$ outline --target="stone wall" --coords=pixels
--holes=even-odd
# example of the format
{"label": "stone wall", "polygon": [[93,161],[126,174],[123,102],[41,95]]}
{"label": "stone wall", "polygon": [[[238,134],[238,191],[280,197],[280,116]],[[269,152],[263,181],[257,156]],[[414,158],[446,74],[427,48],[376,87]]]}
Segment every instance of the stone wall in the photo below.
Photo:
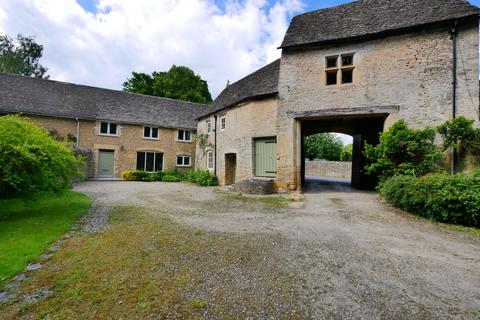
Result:
{"label": "stone wall", "polygon": [[[386,106],[399,106],[399,112],[391,114],[386,120],[385,130],[397,120],[403,118],[413,127],[420,128],[437,125],[452,118],[452,43],[449,32],[449,26],[415,33],[387,37],[368,41],[326,46],[310,50],[283,51],[280,70],[279,89],[279,104],[277,124],[277,136],[279,155],[279,169],[278,178],[281,184],[291,189],[299,186],[301,176],[300,137],[300,121],[293,118],[291,112],[329,110],[342,110],[356,108],[376,108]],[[478,125],[479,90],[478,73],[478,22],[459,25],[458,46],[458,81],[457,114],[476,120]],[[352,84],[326,86],[325,60],[327,56],[346,54],[354,53],[354,72]]]}
{"label": "stone wall", "polygon": [[305,162],[305,175],[310,176],[329,177],[338,178],[351,179],[352,167],[352,163],[350,162],[329,161],[325,160],[315,160],[311,161],[307,160]]}
{"label": "stone wall", "polygon": [[[277,110],[277,98],[264,99],[264,100],[248,102],[218,114],[217,129],[217,174],[220,184],[224,185],[230,173],[226,171],[226,167],[225,154],[236,154],[236,160],[235,181],[238,182],[253,178],[255,169],[254,160],[254,139],[264,137],[272,137],[276,135],[275,121]],[[213,129],[215,120],[213,116],[198,122],[197,132],[205,135],[207,126],[205,122],[210,121]],[[207,168],[207,160],[203,155],[201,151],[197,149],[197,166],[203,169]],[[225,130],[220,130],[220,117],[225,117],[226,125]],[[213,130],[209,136],[209,143],[214,144],[214,133]]]}
{"label": "stone wall", "polygon": [[147,139],[143,137],[143,126],[131,124],[118,124],[117,130],[118,134],[114,136],[107,136],[99,134],[99,127],[100,121],[96,121],[80,120],[79,133],[79,137],[77,137],[77,127],[75,119],[71,119],[32,115],[27,117],[47,130],[55,130],[62,136],[70,134],[78,138],[78,148],[84,151],[91,150],[91,164],[88,165],[88,176],[96,176],[97,172],[97,167],[98,151],[102,149],[115,151],[114,159],[114,177],[121,177],[121,173],[127,170],[132,170],[136,169],[136,162],[137,152],[142,151],[146,151],[159,152],[163,153],[163,168],[176,168],[176,155],[186,155],[191,156],[192,168],[194,167],[195,149],[195,143],[177,141],[177,130],[168,128],[159,128],[159,139]]}

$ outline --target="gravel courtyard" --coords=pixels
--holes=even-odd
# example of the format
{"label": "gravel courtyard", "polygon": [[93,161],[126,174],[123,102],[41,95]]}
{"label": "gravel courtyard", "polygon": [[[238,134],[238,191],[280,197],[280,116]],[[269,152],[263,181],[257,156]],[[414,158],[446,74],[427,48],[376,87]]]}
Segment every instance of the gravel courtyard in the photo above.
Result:
{"label": "gravel courtyard", "polygon": [[[106,225],[110,212],[115,219],[116,207],[128,210],[141,207],[145,220],[137,225],[145,227],[156,218],[170,220],[180,230],[194,230],[191,235],[211,235],[216,238],[201,238],[202,245],[195,249],[199,256],[191,252],[173,260],[196,269],[196,282],[179,293],[177,303],[188,298],[195,310],[190,316],[179,309],[168,306],[150,316],[142,313],[145,318],[188,318],[219,319],[246,318],[255,319],[278,318],[305,319],[480,319],[480,237],[449,226],[433,224],[406,214],[382,202],[376,193],[356,191],[346,186],[313,184],[306,189],[304,200],[292,201],[277,197],[254,198],[226,192],[219,188],[202,188],[186,184],[107,182],[79,183],[74,190],[87,194],[95,200],[91,214],[84,223],[83,231],[72,237],[92,241],[110,228]],[[95,318],[96,313],[83,313],[78,305],[64,304],[61,298],[53,298],[56,304],[17,308],[12,304],[4,315],[11,317],[35,318],[40,314],[60,318],[69,313],[58,313],[70,308],[82,318]],[[57,272],[62,261],[53,259],[44,272]],[[131,234],[126,231],[124,235],[126,243],[134,240],[135,230]],[[58,281],[58,275],[52,280],[45,275],[38,285],[51,281]],[[163,269],[177,267],[162,262]],[[76,250],[83,245],[79,239],[75,245]],[[148,270],[137,269],[139,273],[152,272]],[[119,305],[128,304],[125,297]],[[32,274],[34,284],[36,275]]]}

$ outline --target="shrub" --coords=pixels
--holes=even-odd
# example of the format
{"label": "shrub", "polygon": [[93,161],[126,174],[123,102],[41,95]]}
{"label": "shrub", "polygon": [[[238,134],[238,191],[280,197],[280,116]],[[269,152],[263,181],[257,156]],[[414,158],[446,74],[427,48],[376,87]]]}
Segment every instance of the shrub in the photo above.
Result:
{"label": "shrub", "polygon": [[182,181],[181,177],[174,175],[165,174],[163,177],[162,181],[165,182],[180,182]]}
{"label": "shrub", "polygon": [[473,127],[474,121],[466,118],[462,116],[448,121],[441,125],[437,128],[438,132],[442,135],[443,141],[443,145],[445,151],[449,148],[464,149],[472,153],[478,154],[480,151],[480,130]]}
{"label": "shrub", "polygon": [[162,181],[162,179],[164,175],[164,173],[159,171],[157,172],[147,172],[139,170],[129,170],[131,171],[127,171],[123,172],[122,176],[123,180],[128,181],[147,181],[151,182],[156,181]]}
{"label": "shrub", "polygon": [[432,174],[418,178],[411,176],[399,176],[393,177],[380,184],[379,189],[383,197],[398,207],[412,213],[435,221],[447,223],[459,224],[467,226],[480,227],[480,174],[478,170],[474,175],[470,177],[462,174],[450,175],[443,173]]}
{"label": "shrub", "polygon": [[186,180],[192,183],[203,186],[214,186],[218,185],[218,180],[216,176],[212,175],[209,171],[205,170],[191,170],[187,172],[186,176]]}
{"label": "shrub", "polygon": [[382,180],[395,175],[408,175],[421,176],[441,169],[440,165],[443,158],[442,154],[437,148],[434,143],[435,135],[435,130],[430,128],[419,130],[410,129],[402,119],[393,125],[390,130],[380,135],[380,141],[378,145],[374,146],[367,144],[365,145],[364,154],[369,162],[365,168],[367,173],[379,176]]}
{"label": "shrub", "polygon": [[352,144],[348,144],[343,147],[340,157],[340,161],[345,162],[352,162],[353,158],[353,146]]}
{"label": "shrub", "polygon": [[67,147],[65,142],[56,141],[44,130],[29,120],[18,116],[9,115],[0,117],[0,197],[30,195],[39,191],[51,191],[56,192],[71,188],[74,179],[82,177],[80,166],[82,162],[81,157],[75,157],[71,149]]}

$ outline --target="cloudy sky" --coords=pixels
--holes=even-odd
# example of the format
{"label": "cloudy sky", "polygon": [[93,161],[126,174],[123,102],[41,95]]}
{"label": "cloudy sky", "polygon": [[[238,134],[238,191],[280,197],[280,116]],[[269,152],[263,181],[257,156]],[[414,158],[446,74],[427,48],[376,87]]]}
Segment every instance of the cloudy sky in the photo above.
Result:
{"label": "cloudy sky", "polygon": [[[19,33],[36,37],[37,42],[44,45],[44,57],[40,62],[48,68],[52,79],[117,89],[121,89],[122,84],[132,71],[147,72],[167,70],[172,64],[189,66],[208,81],[213,97],[220,92],[228,80],[233,82],[278,57],[280,53],[277,49],[281,42],[291,17],[303,12],[347,2],[348,0],[134,0],[0,0],[0,33],[14,36]],[[473,0],[475,4],[480,5],[480,0]]]}

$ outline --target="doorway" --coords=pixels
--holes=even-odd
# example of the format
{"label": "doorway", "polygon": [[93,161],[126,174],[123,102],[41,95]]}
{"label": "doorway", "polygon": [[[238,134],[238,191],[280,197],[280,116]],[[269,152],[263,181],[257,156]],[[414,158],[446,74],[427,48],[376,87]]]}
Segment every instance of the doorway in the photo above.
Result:
{"label": "doorway", "polygon": [[103,178],[108,178],[113,177],[114,173],[114,151],[112,150],[99,150],[98,159],[98,169],[97,173],[98,177]]}
{"label": "doorway", "polygon": [[231,185],[235,184],[236,180],[236,161],[237,157],[236,153],[227,153],[229,154],[225,154],[225,185]]}

